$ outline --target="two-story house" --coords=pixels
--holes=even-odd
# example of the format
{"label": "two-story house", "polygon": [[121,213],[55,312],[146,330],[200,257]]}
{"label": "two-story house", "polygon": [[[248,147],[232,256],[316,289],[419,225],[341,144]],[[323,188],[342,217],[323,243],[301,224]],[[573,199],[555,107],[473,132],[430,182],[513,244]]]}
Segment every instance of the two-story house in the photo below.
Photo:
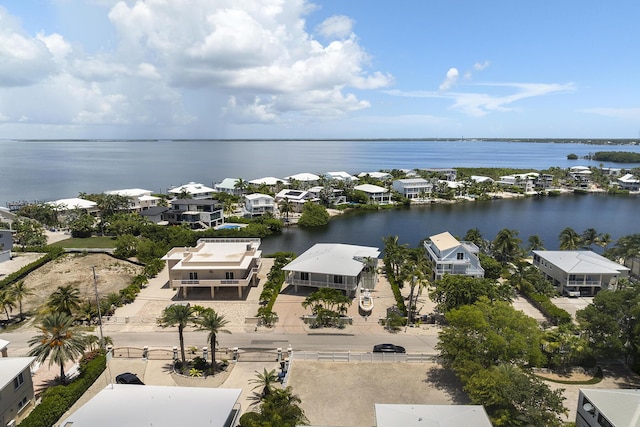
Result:
{"label": "two-story house", "polygon": [[131,189],[125,189],[106,191],[105,194],[122,196],[128,198],[128,209],[132,212],[139,212],[148,208],[157,206],[160,198],[156,196],[152,196],[152,191],[138,188]]}
{"label": "two-story house", "polygon": [[203,229],[215,227],[224,223],[223,208],[223,204],[217,200],[205,199],[175,199],[171,201],[171,208],[162,214],[162,219],[171,225],[187,224],[191,229]]}
{"label": "two-story house", "polygon": [[354,187],[354,191],[360,191],[364,192],[367,196],[370,203],[377,204],[387,204],[391,202],[391,196],[389,190],[383,187],[371,184],[362,184]]}
{"label": "two-story house", "polygon": [[264,194],[258,193],[250,194],[244,196],[244,211],[247,216],[260,216],[269,213],[274,214],[275,210],[275,200],[272,196]]}
{"label": "two-story house", "polygon": [[616,289],[619,278],[629,276],[630,269],[591,251],[533,251],[533,264],[550,280],[554,283],[560,293],[571,296],[581,295],[586,296],[593,296],[602,289]]}
{"label": "two-story house", "polygon": [[17,421],[29,405],[33,404],[34,400],[34,390],[31,373],[31,365],[35,361],[35,357],[2,357],[0,360],[0,426],[5,426]]}
{"label": "two-story house", "polygon": [[193,294],[194,298],[210,297],[212,299],[218,295],[230,297],[234,297],[234,292],[239,300],[246,296],[250,287],[257,285],[258,281],[257,273],[260,266],[261,251],[259,249],[261,242],[259,238],[217,238],[198,239],[197,247],[173,248],[161,259],[166,262],[169,273],[169,283],[172,289],[176,289],[181,297],[186,298]]}
{"label": "two-story house", "polygon": [[0,262],[7,261],[11,259],[11,253],[13,246],[13,242],[12,231],[8,230],[0,230]]}
{"label": "two-story house", "polygon": [[423,178],[409,178],[405,179],[393,180],[393,189],[404,197],[410,199],[419,199],[428,197],[432,193],[433,187],[433,183]]}
{"label": "two-story house", "polygon": [[205,199],[211,199],[215,190],[200,183],[190,182],[190,183],[183,185],[171,188],[167,191],[170,196],[177,197],[182,194],[186,194],[190,195],[192,199],[200,200]]}
{"label": "two-story house", "polygon": [[481,265],[478,257],[479,249],[474,243],[465,241],[459,241],[448,232],[444,232],[439,234],[431,236],[424,243],[424,247],[428,258],[432,264],[433,278],[435,280],[441,279],[445,274],[454,275],[463,275],[478,278],[484,278],[484,270]]}
{"label": "two-story house", "polygon": [[636,191],[640,190],[640,180],[635,175],[631,174],[625,174],[624,176],[617,178],[617,183],[620,188],[624,190],[632,191]]}

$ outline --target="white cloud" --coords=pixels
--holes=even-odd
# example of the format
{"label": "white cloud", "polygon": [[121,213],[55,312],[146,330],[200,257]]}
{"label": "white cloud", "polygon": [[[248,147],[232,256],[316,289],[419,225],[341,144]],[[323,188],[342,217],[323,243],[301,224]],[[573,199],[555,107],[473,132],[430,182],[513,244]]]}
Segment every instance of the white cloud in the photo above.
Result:
{"label": "white cloud", "polygon": [[455,85],[458,79],[459,75],[459,71],[455,68],[450,68],[447,72],[445,80],[440,84],[439,89],[439,90],[444,92],[449,90],[451,87]]}
{"label": "white cloud", "polygon": [[583,109],[577,110],[580,112],[599,115],[602,116],[626,120],[640,120],[640,108],[589,108],[587,109]]}
{"label": "white cloud", "polygon": [[326,38],[331,38],[335,37],[340,38],[346,38],[352,34],[354,24],[353,20],[346,16],[338,15],[340,16],[333,16],[327,19],[319,25],[317,26],[316,31]]}
{"label": "white cloud", "polygon": [[451,92],[443,93],[424,91],[413,91],[409,92],[397,91],[386,91],[388,95],[419,98],[441,98],[454,100],[454,102],[451,108],[460,110],[471,116],[484,116],[493,112],[501,112],[512,111],[515,109],[510,105],[524,99],[548,95],[550,94],[575,91],[575,87],[574,83],[558,84],[532,83],[484,83],[472,85],[475,87],[484,87],[497,88],[499,91],[510,90],[514,93],[505,95],[471,92]]}
{"label": "white cloud", "polygon": [[477,71],[481,71],[487,68],[490,64],[491,63],[487,60],[485,60],[485,61],[481,63],[479,62],[474,63],[473,68],[473,69]]}

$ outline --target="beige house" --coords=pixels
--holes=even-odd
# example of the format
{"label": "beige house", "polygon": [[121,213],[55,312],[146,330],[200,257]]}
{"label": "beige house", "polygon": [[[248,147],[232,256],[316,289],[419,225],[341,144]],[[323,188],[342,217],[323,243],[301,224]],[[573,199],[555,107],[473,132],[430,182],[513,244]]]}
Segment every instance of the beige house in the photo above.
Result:
{"label": "beige house", "polygon": [[484,270],[481,265],[478,257],[479,249],[474,243],[466,241],[459,241],[448,232],[444,232],[439,234],[430,236],[423,244],[427,255],[432,265],[434,280],[440,280],[445,274],[454,275],[462,275],[477,278],[484,278]]}
{"label": "beige house", "polygon": [[34,401],[34,391],[30,368],[36,357],[2,357],[0,360],[0,426],[15,425],[15,421],[19,421],[24,412]]}
{"label": "beige house", "polygon": [[197,247],[173,248],[162,258],[167,264],[171,288],[178,290],[178,294],[184,298],[192,297],[205,298],[225,297],[241,299],[247,296],[250,286],[256,286],[258,282],[257,272],[260,266],[261,252],[259,248],[261,242],[259,238],[208,238],[198,240]]}

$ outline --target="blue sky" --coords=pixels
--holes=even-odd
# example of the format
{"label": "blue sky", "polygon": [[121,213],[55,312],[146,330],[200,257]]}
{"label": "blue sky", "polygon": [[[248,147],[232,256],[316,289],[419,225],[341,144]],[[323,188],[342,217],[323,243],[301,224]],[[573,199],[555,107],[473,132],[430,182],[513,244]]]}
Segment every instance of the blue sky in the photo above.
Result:
{"label": "blue sky", "polygon": [[0,138],[422,138],[437,137],[564,138],[640,138],[640,39],[637,30],[640,3],[636,0],[604,2],[590,0],[536,1],[468,1],[293,0],[0,0]]}

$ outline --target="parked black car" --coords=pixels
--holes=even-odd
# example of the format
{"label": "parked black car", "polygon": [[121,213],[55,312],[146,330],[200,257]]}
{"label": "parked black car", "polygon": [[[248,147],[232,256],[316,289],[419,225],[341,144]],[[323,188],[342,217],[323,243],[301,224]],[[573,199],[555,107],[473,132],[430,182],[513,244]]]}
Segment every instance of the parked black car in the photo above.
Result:
{"label": "parked black car", "polygon": [[144,385],[144,384],[135,374],[128,372],[124,373],[123,373],[116,376],[116,383],[121,384],[131,384]]}
{"label": "parked black car", "polygon": [[401,346],[396,345],[387,343],[383,344],[374,345],[373,350],[373,352],[380,353],[380,352],[385,353],[406,353],[405,348]]}

